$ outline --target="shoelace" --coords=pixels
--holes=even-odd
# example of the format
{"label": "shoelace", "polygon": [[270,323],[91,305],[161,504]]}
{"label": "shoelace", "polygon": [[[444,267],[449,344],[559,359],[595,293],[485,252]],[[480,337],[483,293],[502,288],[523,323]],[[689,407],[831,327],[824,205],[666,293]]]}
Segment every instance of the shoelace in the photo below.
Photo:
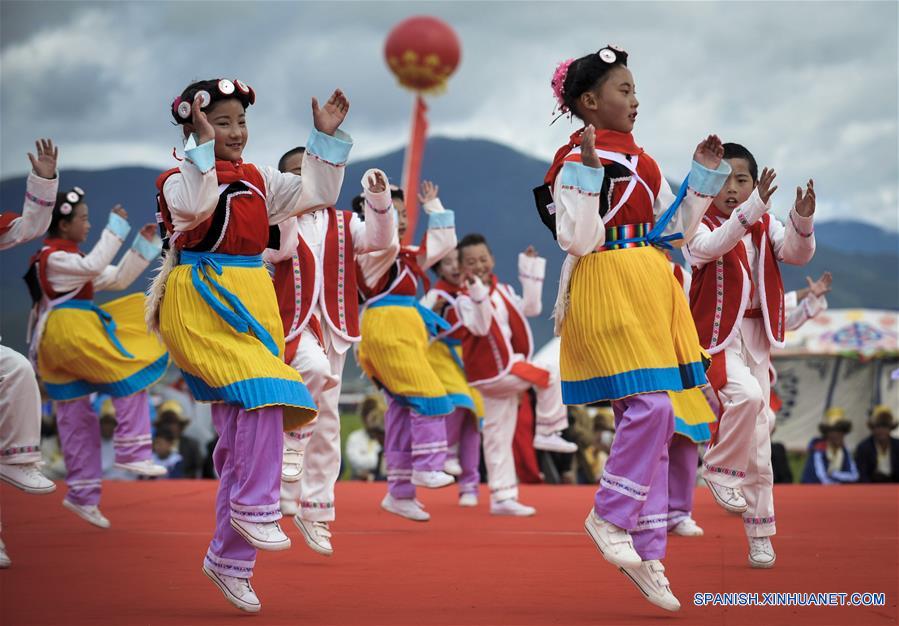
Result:
{"label": "shoelace", "polygon": [[763,554],[767,556],[773,556],[773,550],[770,546],[770,543],[762,538],[757,538],[753,537],[751,542],[750,551],[753,554]]}

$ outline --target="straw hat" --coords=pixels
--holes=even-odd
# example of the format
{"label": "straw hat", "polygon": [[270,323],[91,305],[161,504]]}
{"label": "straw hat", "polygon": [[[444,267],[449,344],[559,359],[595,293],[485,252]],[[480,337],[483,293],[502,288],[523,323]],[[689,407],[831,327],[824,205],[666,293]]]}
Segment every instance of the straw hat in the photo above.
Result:
{"label": "straw hat", "polygon": [[833,406],[827,409],[824,416],[824,420],[818,427],[823,436],[832,431],[837,431],[845,433],[851,432],[852,424],[845,416],[844,410],[840,407]]}
{"label": "straw hat", "polygon": [[891,430],[895,428],[899,424],[896,420],[890,408],[885,405],[877,405],[872,408],[868,422],[868,428],[887,427]]}

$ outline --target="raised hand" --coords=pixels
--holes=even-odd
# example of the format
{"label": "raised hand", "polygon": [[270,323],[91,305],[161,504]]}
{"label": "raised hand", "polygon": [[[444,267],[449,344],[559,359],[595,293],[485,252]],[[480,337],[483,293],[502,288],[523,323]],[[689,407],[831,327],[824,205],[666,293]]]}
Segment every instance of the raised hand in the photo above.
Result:
{"label": "raised hand", "polygon": [[53,179],[56,175],[57,166],[58,148],[55,147],[51,139],[40,139],[35,142],[37,157],[29,152],[28,156],[34,172],[37,176],[47,179]]}
{"label": "raised hand", "polygon": [[723,145],[720,139],[717,135],[710,135],[698,144],[693,156],[693,160],[710,170],[717,170],[724,155]]}
{"label": "raised hand", "polygon": [[808,217],[814,214],[816,205],[816,200],[813,179],[808,180],[804,195],[800,186],[796,188],[795,210],[799,216]]}
{"label": "raised hand", "polygon": [[601,167],[600,160],[595,150],[595,129],[593,125],[589,125],[584,128],[581,140],[581,160],[582,164],[588,167],[597,168]]}
{"label": "raised hand", "polygon": [[194,98],[192,105],[192,126],[197,135],[197,144],[201,145],[215,139],[215,132],[213,127],[208,120],[206,113],[201,110],[201,98]]}
{"label": "raised hand", "polygon": [[318,131],[328,135],[333,135],[345,119],[349,109],[349,101],[340,89],[336,89],[324,106],[320,107],[318,101],[314,96],[312,99],[312,111],[314,126]]}
{"label": "raised hand", "polygon": [[770,169],[766,167],[763,170],[758,183],[757,190],[761,199],[764,204],[767,204],[769,200],[778,187],[776,185],[772,186],[773,181],[776,177],[776,173],[774,169]]}
{"label": "raised hand", "polygon": [[156,224],[151,223],[147,223],[140,229],[139,234],[147,240],[152,242],[156,235],[157,229]]}
{"label": "raised hand", "polygon": [[373,193],[383,193],[387,188],[387,182],[382,172],[376,171],[374,174],[369,176],[367,180],[369,191]]}
{"label": "raised hand", "polygon": [[813,281],[811,277],[807,276],[806,279],[808,286],[809,292],[819,297],[831,291],[832,279],[832,273],[825,271],[817,281]]}
{"label": "raised hand", "polygon": [[421,184],[418,196],[419,203],[423,205],[428,202],[437,198],[438,196],[439,187],[430,181],[425,180]]}
{"label": "raised hand", "polygon": [[126,210],[120,204],[117,204],[112,208],[111,212],[126,220],[128,216]]}
{"label": "raised hand", "polygon": [[529,245],[525,251],[524,252],[525,255],[529,257],[537,257],[538,255],[537,251],[533,245]]}

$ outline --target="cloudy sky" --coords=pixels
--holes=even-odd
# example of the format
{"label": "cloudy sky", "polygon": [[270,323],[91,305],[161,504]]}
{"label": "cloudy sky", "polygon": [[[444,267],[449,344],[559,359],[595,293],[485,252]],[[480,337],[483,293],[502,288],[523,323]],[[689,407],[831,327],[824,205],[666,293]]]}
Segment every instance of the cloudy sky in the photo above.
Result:
{"label": "cloudy sky", "polygon": [[572,130],[566,119],[549,126],[554,103],[547,83],[557,62],[615,42],[628,50],[641,104],[635,136],[673,179],[685,173],[695,143],[709,131],[749,146],[761,163],[779,171],[781,205],[790,202],[790,190],[812,175],[817,183],[821,219],[860,218],[899,231],[897,144],[897,2],[451,2],[20,2],[5,0],[0,5],[0,124],[3,178],[27,171],[26,153],[34,136],[50,136],[59,141],[64,167],[99,168],[130,163],[168,168],[178,136],[167,110],[172,99],[193,78],[239,77],[257,89],[258,103],[250,110],[248,160],[272,164],[285,149],[304,141],[310,128],[309,98],[323,98],[339,85],[352,99],[346,128],[355,138],[354,158],[373,156],[401,146],[407,138],[411,95],[398,87],[383,61],[383,43],[392,26],[408,16],[425,13],[443,18],[455,28],[463,44],[462,62],[445,95],[429,100],[432,134],[493,139],[547,161]]}

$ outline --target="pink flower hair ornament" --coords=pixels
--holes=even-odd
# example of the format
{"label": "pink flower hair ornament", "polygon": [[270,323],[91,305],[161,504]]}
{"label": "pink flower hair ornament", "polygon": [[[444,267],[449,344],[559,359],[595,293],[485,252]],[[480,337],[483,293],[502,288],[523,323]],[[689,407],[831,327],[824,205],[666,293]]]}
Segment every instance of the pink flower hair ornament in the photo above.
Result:
{"label": "pink flower hair ornament", "polygon": [[564,96],[564,85],[570,65],[576,60],[572,58],[563,61],[558,64],[551,80],[551,86],[559,109],[563,114],[569,112],[569,110],[565,103]]}

